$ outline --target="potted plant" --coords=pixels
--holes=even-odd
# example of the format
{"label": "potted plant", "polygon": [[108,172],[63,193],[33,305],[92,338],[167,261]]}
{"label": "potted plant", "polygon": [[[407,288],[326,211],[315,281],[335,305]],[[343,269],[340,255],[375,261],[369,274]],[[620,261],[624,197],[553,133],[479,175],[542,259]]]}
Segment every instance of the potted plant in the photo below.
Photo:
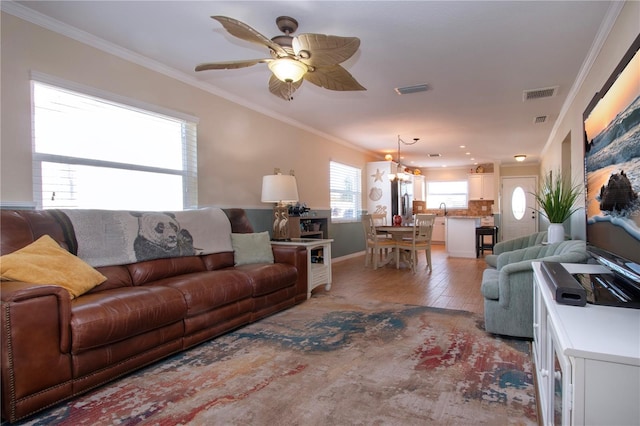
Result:
{"label": "potted plant", "polygon": [[582,192],[583,185],[573,184],[564,179],[560,173],[556,174],[555,180],[551,172],[545,178],[537,193],[533,194],[539,207],[537,211],[547,217],[550,223],[547,239],[549,243],[556,243],[564,240],[564,228],[562,224],[576,211],[581,207],[574,207],[576,201]]}

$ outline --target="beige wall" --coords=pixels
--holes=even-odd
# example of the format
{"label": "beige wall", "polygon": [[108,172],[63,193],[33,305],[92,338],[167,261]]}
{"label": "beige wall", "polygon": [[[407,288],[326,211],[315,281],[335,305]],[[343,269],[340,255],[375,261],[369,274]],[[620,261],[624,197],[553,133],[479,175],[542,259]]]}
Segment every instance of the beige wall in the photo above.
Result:
{"label": "beige wall", "polygon": [[375,159],[371,154],[279,121],[228,101],[206,91],[24,21],[2,12],[1,31],[2,40],[1,63],[1,136],[0,201],[5,202],[32,202],[31,152],[30,73],[34,71],[82,85],[199,117],[198,143],[199,205],[204,206],[259,208],[271,208],[260,202],[261,180],[263,175],[272,174],[275,167],[281,168],[284,174],[293,168],[296,173],[300,198],[314,209],[329,209],[329,161],[333,160],[360,167]]}
{"label": "beige wall", "polygon": [[[541,164],[541,176],[552,170],[559,170],[562,165],[562,143],[565,138],[570,137],[571,161],[571,174],[574,181],[584,181],[583,148],[583,123],[582,116],[588,104],[596,93],[600,90],[633,42],[640,32],[640,1],[628,1],[624,6],[594,62],[563,119],[559,124],[554,137],[543,152]],[[571,221],[571,233],[573,238],[584,239],[586,230],[584,209],[572,216]],[[582,202],[584,208],[584,200]]]}

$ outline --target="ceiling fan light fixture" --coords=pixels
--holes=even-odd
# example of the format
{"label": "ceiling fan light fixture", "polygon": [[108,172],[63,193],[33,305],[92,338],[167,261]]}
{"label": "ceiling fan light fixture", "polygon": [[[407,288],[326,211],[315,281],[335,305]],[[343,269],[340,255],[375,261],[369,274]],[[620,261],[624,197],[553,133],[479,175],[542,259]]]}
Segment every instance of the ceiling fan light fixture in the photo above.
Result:
{"label": "ceiling fan light fixture", "polygon": [[304,75],[308,71],[308,67],[303,63],[292,58],[284,57],[269,62],[268,66],[272,73],[280,80],[287,83],[293,83],[299,81]]}

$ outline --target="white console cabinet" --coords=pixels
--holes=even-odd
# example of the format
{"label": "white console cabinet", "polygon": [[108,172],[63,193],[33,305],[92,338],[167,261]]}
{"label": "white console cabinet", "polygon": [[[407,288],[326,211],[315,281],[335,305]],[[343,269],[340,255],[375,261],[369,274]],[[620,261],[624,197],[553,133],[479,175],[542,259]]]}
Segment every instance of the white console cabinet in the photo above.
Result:
{"label": "white console cabinet", "polygon": [[[533,348],[541,421],[545,425],[640,425],[640,310],[636,309],[588,305],[582,307],[557,304],[538,262],[534,262],[534,335]],[[602,265],[562,264],[571,273],[599,273],[607,271]]]}

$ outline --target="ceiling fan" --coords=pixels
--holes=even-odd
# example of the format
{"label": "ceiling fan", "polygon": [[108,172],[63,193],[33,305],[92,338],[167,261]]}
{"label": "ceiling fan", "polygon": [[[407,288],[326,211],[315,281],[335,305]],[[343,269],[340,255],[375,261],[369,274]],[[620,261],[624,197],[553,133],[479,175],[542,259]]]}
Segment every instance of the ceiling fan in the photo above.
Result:
{"label": "ceiling fan", "polygon": [[298,29],[298,22],[291,17],[281,16],[276,19],[277,26],[284,34],[269,39],[243,22],[224,16],[212,16],[211,18],[219,22],[230,34],[243,40],[266,46],[270,50],[271,58],[231,61],[199,64],[194,71],[243,68],[266,62],[272,73],[269,82],[269,89],[271,93],[286,100],[293,100],[292,95],[301,85],[304,79],[320,87],[337,91],[352,91],[365,90],[346,69],[339,64],[350,58],[359,49],[360,41],[357,37],[346,37],[318,34],[301,34],[295,37],[291,35]]}

